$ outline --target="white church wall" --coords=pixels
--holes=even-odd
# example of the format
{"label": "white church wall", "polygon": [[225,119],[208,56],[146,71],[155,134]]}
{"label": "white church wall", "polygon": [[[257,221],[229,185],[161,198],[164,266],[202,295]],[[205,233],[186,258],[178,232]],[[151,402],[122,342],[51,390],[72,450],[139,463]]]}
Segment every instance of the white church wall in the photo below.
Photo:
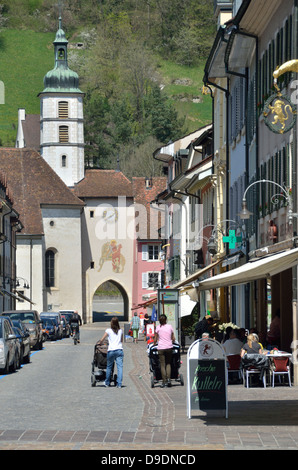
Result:
{"label": "white church wall", "polygon": [[55,287],[46,288],[46,308],[56,311],[62,309],[72,309],[77,310],[82,314],[82,269],[81,240],[81,220],[80,209],[60,208],[44,208],[42,210],[44,224],[45,242],[45,250],[52,249],[55,253]]}
{"label": "white church wall", "polygon": [[[42,237],[37,237],[29,238],[22,236],[17,236],[16,265],[17,266],[16,275],[20,285],[16,289],[21,292],[35,304],[31,304],[26,301],[16,301],[16,309],[36,309],[38,312],[43,311],[44,307],[43,298],[43,281],[44,277],[43,264],[43,244]],[[23,288],[25,280],[29,285],[29,289]]]}

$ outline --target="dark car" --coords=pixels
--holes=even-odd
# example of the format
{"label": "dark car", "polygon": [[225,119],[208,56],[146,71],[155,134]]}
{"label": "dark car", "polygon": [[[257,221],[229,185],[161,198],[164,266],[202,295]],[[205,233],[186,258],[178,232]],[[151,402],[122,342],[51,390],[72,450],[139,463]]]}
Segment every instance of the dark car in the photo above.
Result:
{"label": "dark car", "polygon": [[29,332],[30,336],[30,347],[32,348],[41,350],[43,342],[43,337],[40,317],[38,312],[34,310],[11,310],[9,311],[4,311],[1,315],[8,317],[12,320],[21,320],[25,325]]}
{"label": "dark car", "polygon": [[42,320],[42,327],[45,333],[47,339],[54,341],[52,340],[57,340],[58,338],[58,327],[54,319],[53,318],[49,318],[43,317]]}
{"label": "dark car", "polygon": [[64,315],[61,315],[61,317],[63,324],[63,337],[68,337],[70,336],[71,326],[70,328],[70,323],[69,323]]}
{"label": "dark car", "polygon": [[20,363],[29,363],[30,361],[31,348],[30,345],[30,334],[28,330],[25,326],[22,321],[18,320],[14,320],[12,321],[13,325],[13,328],[16,336],[20,344]]}
{"label": "dark car", "polygon": [[59,312],[55,312],[49,311],[47,312],[41,312],[40,315],[40,319],[42,320],[45,318],[54,320],[55,323],[57,327],[57,335],[58,335],[57,339],[62,339],[63,337],[63,326],[62,322],[61,315]]}

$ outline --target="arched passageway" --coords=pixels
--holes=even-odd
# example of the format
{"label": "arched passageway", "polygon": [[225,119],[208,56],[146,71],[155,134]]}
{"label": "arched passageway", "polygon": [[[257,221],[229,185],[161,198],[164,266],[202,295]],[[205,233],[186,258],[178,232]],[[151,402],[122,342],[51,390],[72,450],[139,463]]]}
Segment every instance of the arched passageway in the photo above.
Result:
{"label": "arched passageway", "polygon": [[97,289],[93,297],[92,308],[92,318],[93,322],[106,322],[110,320],[113,316],[117,316],[120,321],[128,321],[129,315],[128,316],[129,309],[129,305],[128,296],[124,288],[120,284],[113,280],[109,280],[100,285]]}

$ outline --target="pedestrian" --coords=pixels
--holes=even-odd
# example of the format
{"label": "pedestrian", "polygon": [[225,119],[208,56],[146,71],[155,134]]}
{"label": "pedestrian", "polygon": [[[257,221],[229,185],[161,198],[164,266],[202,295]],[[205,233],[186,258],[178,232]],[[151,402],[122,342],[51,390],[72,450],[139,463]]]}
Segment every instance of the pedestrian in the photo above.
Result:
{"label": "pedestrian", "polygon": [[107,364],[105,386],[108,387],[110,386],[111,376],[114,362],[116,362],[117,370],[117,388],[122,388],[123,372],[123,360],[124,356],[122,338],[123,340],[123,332],[120,327],[119,322],[117,317],[112,317],[110,328],[107,329],[99,342],[100,346],[108,337]]}
{"label": "pedestrian", "polygon": [[137,312],[134,312],[134,316],[133,316],[131,324],[131,328],[133,332],[133,342],[136,343],[138,342],[138,337],[140,325],[140,320],[137,314]]}
{"label": "pedestrian", "polygon": [[211,315],[209,314],[207,314],[207,315],[195,325],[195,333],[196,339],[201,339],[204,332],[205,333],[209,333],[209,335],[211,331],[211,327],[213,324],[213,319]]}
{"label": "pedestrian", "polygon": [[160,316],[159,321],[160,325],[157,326],[154,340],[154,344],[158,343],[157,348],[158,353],[159,357],[160,365],[162,380],[162,389],[166,384],[169,388],[171,385],[171,369],[172,357],[173,343],[175,340],[174,332],[172,326],[169,324],[167,324],[167,318],[164,314]]}
{"label": "pedestrian", "polygon": [[71,328],[71,332],[75,331],[78,343],[80,343],[80,330],[79,326],[83,324],[82,323],[81,317],[78,313],[78,311],[74,311],[70,320]]}

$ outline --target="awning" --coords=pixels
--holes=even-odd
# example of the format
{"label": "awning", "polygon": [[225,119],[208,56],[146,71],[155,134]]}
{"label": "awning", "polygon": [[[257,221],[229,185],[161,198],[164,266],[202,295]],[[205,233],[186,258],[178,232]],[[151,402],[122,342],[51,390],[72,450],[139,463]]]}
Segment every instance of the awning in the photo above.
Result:
{"label": "awning", "polygon": [[187,294],[183,294],[185,295],[180,296],[180,318],[191,315],[193,309],[196,305],[198,303],[194,301],[190,299],[190,298]]}
{"label": "awning", "polygon": [[1,288],[0,293],[2,296],[6,295],[15,299],[19,301],[24,301],[24,300],[34,305],[37,305],[27,297],[21,293],[17,291],[15,291],[15,293],[5,290],[7,289]]}
{"label": "awning", "polygon": [[2,288],[1,291],[1,293],[8,296],[18,300],[18,299],[17,295],[11,292],[6,290],[7,289]]}
{"label": "awning", "polygon": [[202,290],[211,289],[235,285],[243,284],[260,279],[268,278],[292,267],[298,264],[298,248],[290,250],[249,262],[237,268],[203,281],[199,283],[199,289]]}
{"label": "awning", "polygon": [[21,292],[17,291],[16,292],[17,296],[19,297],[18,300],[22,300],[23,302],[23,300],[29,302],[31,304],[36,305],[36,303],[35,303],[23,294]]}
{"label": "awning", "polygon": [[215,262],[209,265],[202,269],[197,271],[191,275],[187,277],[183,280],[174,285],[171,286],[171,288],[179,288],[188,284],[190,284],[209,271],[219,264],[221,261],[222,263],[222,259],[220,259]]}

